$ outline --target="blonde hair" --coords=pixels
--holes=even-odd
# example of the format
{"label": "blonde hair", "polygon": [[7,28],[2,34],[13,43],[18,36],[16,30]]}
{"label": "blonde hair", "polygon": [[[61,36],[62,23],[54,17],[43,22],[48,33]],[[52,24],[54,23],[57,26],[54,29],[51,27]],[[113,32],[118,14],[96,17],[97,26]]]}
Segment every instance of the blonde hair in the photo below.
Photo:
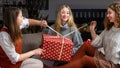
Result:
{"label": "blonde hair", "polygon": [[[116,1],[118,2],[114,2],[107,7],[111,9],[115,12],[115,17],[118,24],[119,29],[120,27],[120,1]],[[105,28],[108,30],[114,25],[112,22],[111,24],[107,17],[105,17],[104,24]]]}
{"label": "blonde hair", "polygon": [[[56,21],[54,27],[55,25],[55,30],[59,32],[60,32],[61,19],[60,15],[61,16],[60,14],[62,9],[64,8],[68,8],[69,10],[69,14],[70,14],[69,18],[67,22],[70,27],[75,26],[76,26],[73,18],[72,12],[69,6],[70,5],[63,4],[65,5],[63,5],[59,8]],[[57,35],[57,34],[56,33],[56,35]]]}

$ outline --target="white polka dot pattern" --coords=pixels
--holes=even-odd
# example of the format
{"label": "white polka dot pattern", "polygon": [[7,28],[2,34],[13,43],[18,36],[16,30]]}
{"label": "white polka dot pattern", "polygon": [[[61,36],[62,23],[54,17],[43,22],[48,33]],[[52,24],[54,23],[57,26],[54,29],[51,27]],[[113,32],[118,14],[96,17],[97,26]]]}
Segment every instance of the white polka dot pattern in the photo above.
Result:
{"label": "white polka dot pattern", "polygon": [[[54,36],[46,35],[48,34],[43,34],[43,40],[42,49],[46,50],[45,51],[41,56],[41,58],[52,60],[68,61],[70,61],[72,53],[73,47],[73,43],[70,39],[66,38],[64,38],[64,40],[63,49],[62,46],[63,37]],[[61,50],[62,48],[62,52],[59,51],[61,51]],[[60,54],[60,52],[61,53],[61,57]]]}

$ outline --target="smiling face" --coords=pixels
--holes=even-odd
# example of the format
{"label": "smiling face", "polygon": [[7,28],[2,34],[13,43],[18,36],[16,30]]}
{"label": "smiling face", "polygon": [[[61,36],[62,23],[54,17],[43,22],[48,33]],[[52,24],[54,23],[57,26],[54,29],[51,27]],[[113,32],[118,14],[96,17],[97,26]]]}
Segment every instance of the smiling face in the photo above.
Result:
{"label": "smiling face", "polygon": [[120,28],[120,2],[114,2],[109,5],[108,6],[107,10],[107,14],[104,20],[104,25],[107,30],[111,29],[113,25],[114,26],[118,28]]}
{"label": "smiling face", "polygon": [[70,12],[68,8],[64,7],[61,11],[60,16],[61,16],[61,20],[62,24],[64,24],[68,21],[70,14]]}
{"label": "smiling face", "polygon": [[108,8],[107,11],[107,16],[110,22],[116,22],[115,17],[115,13],[112,9]]}

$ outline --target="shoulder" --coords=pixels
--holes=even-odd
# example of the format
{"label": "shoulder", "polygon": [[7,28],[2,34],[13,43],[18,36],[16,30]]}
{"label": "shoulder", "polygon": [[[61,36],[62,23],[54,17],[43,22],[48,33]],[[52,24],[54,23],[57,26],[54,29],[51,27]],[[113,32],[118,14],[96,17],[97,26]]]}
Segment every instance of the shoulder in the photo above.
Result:
{"label": "shoulder", "polygon": [[73,30],[77,30],[79,29],[75,26],[71,26],[71,29]]}
{"label": "shoulder", "polygon": [[6,32],[0,32],[0,43],[4,43],[2,42],[10,40],[10,35]]}
{"label": "shoulder", "polygon": [[11,36],[6,32],[0,32],[0,39],[10,38],[9,37]]}
{"label": "shoulder", "polygon": [[8,37],[10,35],[6,32],[0,32],[0,36],[1,38],[6,37]]}
{"label": "shoulder", "polygon": [[22,24],[20,25],[20,29],[27,28],[29,25],[29,19],[28,18],[24,18]]}
{"label": "shoulder", "polygon": [[53,28],[55,28],[55,24],[54,24],[50,26]]}

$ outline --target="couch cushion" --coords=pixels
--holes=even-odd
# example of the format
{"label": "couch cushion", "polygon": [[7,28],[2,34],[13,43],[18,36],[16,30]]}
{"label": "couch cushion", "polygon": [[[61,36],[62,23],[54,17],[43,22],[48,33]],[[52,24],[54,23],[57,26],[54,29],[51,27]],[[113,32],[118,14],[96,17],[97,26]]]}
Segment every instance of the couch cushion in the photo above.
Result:
{"label": "couch cushion", "polygon": [[22,45],[23,49],[22,47],[23,54],[24,53],[29,51],[40,47],[42,40],[41,42],[42,38],[42,33],[34,33],[30,34],[23,34],[22,38],[23,36],[23,47]]}

